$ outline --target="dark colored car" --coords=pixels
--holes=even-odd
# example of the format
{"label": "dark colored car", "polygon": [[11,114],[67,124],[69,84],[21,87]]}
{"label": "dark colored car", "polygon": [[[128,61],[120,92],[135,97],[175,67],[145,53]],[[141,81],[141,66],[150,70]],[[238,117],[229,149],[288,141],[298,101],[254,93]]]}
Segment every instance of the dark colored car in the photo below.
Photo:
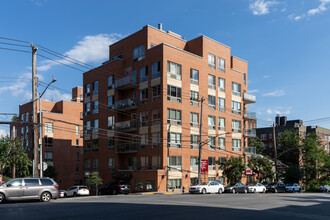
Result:
{"label": "dark colored car", "polygon": [[247,193],[248,191],[248,186],[245,185],[241,183],[237,183],[230,186],[226,187],[225,188],[225,192],[232,193]]}
{"label": "dark colored car", "polygon": [[286,190],[286,185],[282,182],[271,182],[267,184],[266,187],[266,192],[272,192],[276,193],[281,192],[285,192]]}
{"label": "dark colored car", "polygon": [[129,194],[131,190],[130,185],[126,184],[128,183],[120,182],[109,182],[105,184],[106,185],[98,189],[98,194],[101,195],[107,195],[111,194],[114,195],[122,193],[120,194]]}
{"label": "dark colored car", "polygon": [[328,185],[322,185],[324,186],[320,186],[318,189],[318,191],[323,192],[330,192],[330,186]]}

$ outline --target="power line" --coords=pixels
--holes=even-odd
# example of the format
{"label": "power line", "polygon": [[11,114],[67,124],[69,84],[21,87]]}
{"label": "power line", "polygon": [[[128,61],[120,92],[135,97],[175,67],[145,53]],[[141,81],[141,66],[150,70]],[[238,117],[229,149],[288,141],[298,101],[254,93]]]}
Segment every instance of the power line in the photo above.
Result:
{"label": "power line", "polygon": [[3,39],[13,41],[24,43],[30,44],[30,42],[25,41],[21,40],[13,39],[14,38],[2,37],[0,35],[0,39]]}
{"label": "power line", "polygon": [[31,53],[31,51],[29,51],[14,49],[8,48],[0,47],[0,49],[5,50],[14,51],[18,52]]}
{"label": "power line", "polygon": [[81,72],[85,72],[85,71],[69,65],[57,60],[52,59],[46,56],[42,55],[39,53],[37,55],[44,58],[60,64],[63,65],[64,65],[70,68],[77,70]]}
{"label": "power line", "polygon": [[17,46],[26,47],[30,48],[30,46],[17,44],[9,43],[4,42],[0,42],[0,44],[10,45],[13,46]]}

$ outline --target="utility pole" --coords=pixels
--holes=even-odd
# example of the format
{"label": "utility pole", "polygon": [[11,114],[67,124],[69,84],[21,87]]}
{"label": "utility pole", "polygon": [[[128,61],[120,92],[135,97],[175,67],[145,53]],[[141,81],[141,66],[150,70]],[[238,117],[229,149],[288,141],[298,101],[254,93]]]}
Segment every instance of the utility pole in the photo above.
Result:
{"label": "utility pole", "polygon": [[38,49],[38,48],[33,45],[33,43],[31,43],[32,53],[32,93],[33,113],[33,121],[32,119],[33,127],[33,135],[34,155],[34,162],[33,177],[39,177],[39,173],[38,166],[39,162],[38,153],[38,138],[37,133],[38,135],[37,120],[37,108],[36,104],[37,96],[37,81],[36,62],[36,53]]}
{"label": "utility pole", "polygon": [[203,111],[203,105],[204,97],[202,97],[201,100],[201,106],[200,123],[200,128],[199,133],[200,137],[199,140],[200,138],[199,149],[199,155],[198,172],[198,184],[200,184],[201,180],[201,166],[202,150],[202,127]]}
{"label": "utility pole", "polygon": [[276,140],[275,131],[275,127],[276,125],[274,121],[273,126],[273,132],[274,148],[275,164],[275,168],[276,182],[278,182],[278,171],[277,156],[277,149]]}
{"label": "utility pole", "polygon": [[[14,150],[15,146],[15,135],[16,137],[15,130],[15,126],[13,126],[12,129],[12,150]],[[12,178],[16,178],[16,167],[15,163],[13,163],[12,168]]]}
{"label": "utility pole", "polygon": [[170,145],[168,144],[170,140],[170,129],[172,124],[169,124],[169,127],[167,133],[167,157],[168,158],[167,161],[166,177],[166,191],[168,191],[169,174],[169,149]]}
{"label": "utility pole", "polygon": [[43,177],[43,160],[42,143],[42,120],[41,103],[41,93],[39,93],[39,140],[38,138],[39,142],[39,144],[40,148],[39,146],[40,151],[39,153],[40,169],[40,177]]}

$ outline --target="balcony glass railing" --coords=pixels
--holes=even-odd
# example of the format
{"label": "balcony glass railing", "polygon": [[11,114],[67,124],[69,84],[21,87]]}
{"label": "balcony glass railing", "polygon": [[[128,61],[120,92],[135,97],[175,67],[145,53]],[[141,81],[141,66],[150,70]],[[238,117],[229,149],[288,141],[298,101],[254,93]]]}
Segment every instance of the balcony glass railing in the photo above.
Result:
{"label": "balcony glass railing", "polygon": [[255,103],[256,101],[256,96],[252,94],[246,93],[244,93],[244,97],[243,97],[245,102],[248,103]]}
{"label": "balcony glass railing", "polygon": [[135,86],[137,85],[136,80],[137,79],[131,76],[127,76],[122,78],[121,78],[115,81],[115,88],[118,88],[128,86]]}
{"label": "balcony glass railing", "polygon": [[256,129],[246,129],[244,133],[246,137],[247,136],[254,137],[256,136]]}
{"label": "balcony glass railing", "polygon": [[256,112],[254,112],[244,111],[244,117],[247,118],[256,119]]}
{"label": "balcony glass railing", "polygon": [[137,152],[137,147],[136,143],[126,143],[124,144],[119,144],[116,149],[116,152],[119,153],[124,153]]}
{"label": "balcony glass railing", "polygon": [[119,109],[124,108],[132,108],[136,107],[136,103],[133,99],[130,98],[121,100],[115,102],[115,107]]}
{"label": "balcony glass railing", "polygon": [[127,121],[117,122],[115,125],[116,129],[119,130],[135,129],[137,128],[137,121],[135,120],[129,120]]}
{"label": "balcony glass railing", "polygon": [[256,147],[245,147],[244,152],[250,154],[256,154]]}

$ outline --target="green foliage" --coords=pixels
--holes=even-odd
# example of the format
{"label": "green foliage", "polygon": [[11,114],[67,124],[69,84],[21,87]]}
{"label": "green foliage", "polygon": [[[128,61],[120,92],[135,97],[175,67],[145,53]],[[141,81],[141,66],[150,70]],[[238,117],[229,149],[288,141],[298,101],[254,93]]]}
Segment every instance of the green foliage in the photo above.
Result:
{"label": "green foliage", "polygon": [[314,179],[312,180],[308,182],[307,181],[306,187],[306,191],[313,192],[317,191],[317,190],[319,186],[320,185],[318,180],[316,179]]}
{"label": "green foliage", "polygon": [[220,163],[220,165],[223,170],[223,174],[227,179],[227,183],[233,183],[241,180],[242,173],[246,168],[245,164],[243,164],[242,157],[237,158],[233,157],[228,158],[228,156],[225,160]]}
{"label": "green foliage", "polygon": [[301,170],[298,165],[292,165],[288,167],[283,175],[285,180],[285,183],[297,183],[302,179],[303,175],[303,174]]}
{"label": "green foliage", "polygon": [[56,180],[57,176],[57,173],[55,167],[53,166],[48,165],[47,169],[44,171],[43,175],[46,177],[52,178]]}
{"label": "green foliage", "polygon": [[249,167],[256,175],[257,173],[256,177],[258,180],[258,182],[262,182],[264,180],[268,179],[272,179],[274,175],[273,170],[273,164],[269,157],[255,156],[253,156],[249,159],[248,164]]}
{"label": "green foliage", "polygon": [[12,118],[12,121],[14,121],[18,120],[18,116],[16,115],[15,114]]}
{"label": "green foliage", "polygon": [[280,133],[282,134],[277,138],[278,159],[282,161],[287,164],[293,164],[298,165],[299,163],[299,154],[300,140],[301,142],[299,135],[298,130],[286,130]]}
{"label": "green foliage", "polygon": [[99,177],[99,173],[97,172],[92,172],[86,180],[86,184],[89,186],[95,186],[96,188],[96,195],[98,195],[98,186],[103,184],[103,181],[101,177]]}
{"label": "green foliage", "polygon": [[257,148],[256,149],[256,154],[262,154],[265,147],[265,144],[257,137],[255,138],[250,139],[249,144],[249,146]]}

